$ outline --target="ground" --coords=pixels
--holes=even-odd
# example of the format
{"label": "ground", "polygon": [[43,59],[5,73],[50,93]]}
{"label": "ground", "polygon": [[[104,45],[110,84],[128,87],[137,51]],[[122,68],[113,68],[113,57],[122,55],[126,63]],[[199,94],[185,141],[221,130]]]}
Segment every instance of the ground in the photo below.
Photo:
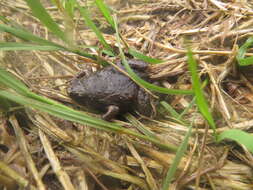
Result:
{"label": "ground", "polygon": [[[138,1],[107,0],[106,3],[117,16],[120,32],[126,44],[148,56],[163,60],[162,64],[153,64],[149,66],[150,78],[163,82],[163,86],[172,89],[192,89],[191,76],[188,68],[186,52],[189,44],[198,64],[198,73],[202,81],[206,83],[204,92],[217,128],[217,134],[232,128],[246,131],[251,133],[253,124],[252,114],[253,110],[253,66],[240,67],[236,58],[238,50],[252,34],[253,3],[249,1],[190,0],[174,1],[163,0],[151,1],[138,0]],[[26,189],[87,189],[91,190],[108,189],[112,190],[135,189],[162,189],[163,180],[175,157],[175,151],[165,149],[151,142],[125,134],[105,131],[55,117],[32,108],[15,105],[11,111],[1,110],[0,125],[0,189],[17,189],[17,186],[25,186],[29,184]],[[252,189],[252,154],[245,147],[230,141],[215,142],[213,130],[200,113],[193,101],[192,95],[168,95],[165,100],[169,104],[179,113],[187,110],[179,121],[162,106],[158,108],[159,116],[154,119],[126,114],[122,120],[113,121],[136,132],[155,135],[163,143],[178,147],[182,142],[191,124],[192,131],[187,150],[177,168],[169,189],[217,189],[222,190],[235,189],[248,190]],[[53,99],[77,110],[81,109],[71,101],[67,94],[66,89],[72,77],[82,70],[88,71],[101,69],[94,61],[68,51],[0,51],[0,66],[5,68],[28,86],[30,90],[40,95]],[[84,51],[102,56],[105,60],[113,62],[117,60],[89,46],[96,46],[102,49],[97,37],[84,23],[82,18],[77,11],[72,24],[67,21],[62,12],[50,1],[44,0],[43,4],[53,18],[66,33],[70,35],[74,44],[82,45]],[[63,42],[55,36],[31,14],[30,9],[23,0],[1,0],[0,5],[0,14],[9,20],[0,19],[0,24],[15,26],[20,25],[34,34],[63,45]],[[84,1],[81,5],[87,5],[92,15],[93,20],[104,34],[106,41],[114,48],[118,47],[117,41],[112,29],[92,1]],[[1,42],[24,42],[8,33],[0,32]],[[252,56],[252,49],[248,49],[247,56]],[[93,113],[87,113],[95,117],[101,117]]]}

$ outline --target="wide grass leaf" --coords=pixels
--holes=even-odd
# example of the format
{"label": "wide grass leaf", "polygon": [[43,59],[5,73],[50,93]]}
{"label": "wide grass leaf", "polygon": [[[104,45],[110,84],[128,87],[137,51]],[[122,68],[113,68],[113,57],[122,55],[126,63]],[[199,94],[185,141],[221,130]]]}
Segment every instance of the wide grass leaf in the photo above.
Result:
{"label": "wide grass leaf", "polygon": [[203,116],[208,122],[209,124],[212,128],[215,136],[216,136],[216,126],[211,113],[210,113],[208,104],[203,92],[201,83],[197,71],[197,63],[193,56],[193,54],[191,50],[189,48],[187,53],[188,59],[188,61],[189,69],[191,73],[192,80],[194,93],[196,98],[196,102],[199,110]]}
{"label": "wide grass leaf", "polygon": [[21,39],[32,42],[37,43],[43,45],[47,45],[59,47],[63,48],[62,46],[53,42],[47,40],[35,35],[30,32],[29,31],[18,28],[11,27],[7,25],[4,24],[0,24],[0,31],[6,32],[11,34]]}
{"label": "wide grass leaf", "polygon": [[253,45],[253,37],[248,38],[247,40],[239,49],[237,57],[237,61],[238,61],[240,66],[245,66],[253,64],[253,56],[245,58],[244,59],[245,55],[245,54],[248,48]]}
{"label": "wide grass leaf", "polygon": [[229,129],[231,130],[227,130],[218,135],[218,139],[217,137],[218,142],[219,142],[225,139],[230,139],[235,141],[240,144],[244,145],[247,149],[253,153],[253,135],[249,133],[245,132],[241,130],[235,129]]}
{"label": "wide grass leaf", "polygon": [[57,46],[43,45],[39,45],[23,43],[9,42],[0,42],[0,50],[3,51],[8,51],[25,50],[31,51],[36,50],[44,51],[48,51],[65,50],[62,48]]}
{"label": "wide grass leaf", "polygon": [[110,131],[114,131],[120,128],[120,126],[114,125],[109,125],[105,123],[105,121],[94,118],[85,114],[86,113],[81,113],[81,114],[74,110],[69,110],[66,106],[66,108],[59,104],[55,103],[54,105],[52,104],[50,105],[46,103],[42,102],[39,101],[32,98],[27,97],[16,94],[9,91],[2,91],[4,90],[0,91],[0,96],[7,99],[25,106],[40,110],[48,113],[57,117],[58,117],[75,122],[78,122],[83,124],[87,124],[91,125],[96,128],[105,130]]}
{"label": "wide grass leaf", "polygon": [[28,92],[29,94],[29,89],[20,81],[14,78],[13,75],[12,75],[4,69],[3,70],[0,66],[0,84],[2,84],[7,87],[11,88],[15,90],[19,93],[23,95],[27,95]]}
{"label": "wide grass leaf", "polygon": [[91,59],[96,61],[98,60],[103,65],[107,65],[109,64],[105,61],[100,59],[98,56],[84,52],[79,49],[70,49],[55,43],[42,38],[38,36],[34,35],[30,32],[19,28],[10,27],[4,24],[0,24],[0,31],[6,32],[11,34],[17,37],[26,41],[27,41],[41,45],[55,46],[55,49],[59,48],[59,49],[75,53],[81,56],[83,56]]}
{"label": "wide grass leaf", "polygon": [[67,37],[63,31],[62,31],[58,25],[51,17],[43,6],[39,0],[25,0],[32,11],[33,15],[39,19],[48,29],[58,37],[63,40],[63,41],[68,42]]}
{"label": "wide grass leaf", "polygon": [[173,145],[161,143],[159,140],[137,133],[132,130],[127,129],[118,124],[107,122],[103,120],[93,117],[90,116],[82,112],[76,111],[68,107],[63,105],[56,102],[52,103],[54,104],[49,104],[42,101],[37,100],[33,98],[22,96],[9,91],[0,90],[0,97],[1,97],[25,106],[28,107],[36,109],[41,111],[46,112],[54,116],[74,122],[81,123],[79,124],[87,125],[87,124],[91,127],[102,130],[130,135],[145,140],[152,142],[157,145],[168,150],[173,150],[174,152],[177,148]]}

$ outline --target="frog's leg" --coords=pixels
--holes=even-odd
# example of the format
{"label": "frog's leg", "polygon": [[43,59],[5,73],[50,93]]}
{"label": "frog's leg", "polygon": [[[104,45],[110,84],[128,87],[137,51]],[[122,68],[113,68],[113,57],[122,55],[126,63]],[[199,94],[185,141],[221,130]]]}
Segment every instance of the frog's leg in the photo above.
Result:
{"label": "frog's leg", "polygon": [[88,75],[88,72],[84,70],[81,70],[80,73],[79,71],[75,77],[75,79],[79,79],[83,77]]}
{"label": "frog's leg", "polygon": [[111,105],[107,107],[107,112],[104,114],[102,116],[103,119],[109,121],[116,116],[119,112],[119,107],[114,105]]}
{"label": "frog's leg", "polygon": [[139,60],[132,59],[128,60],[128,62],[131,68],[141,71],[145,71],[148,67],[148,63],[145,62],[140,60]]}
{"label": "frog's leg", "polygon": [[[144,62],[144,61],[132,59],[128,59],[127,61],[131,68],[134,69],[138,70],[139,71],[145,71],[148,67],[148,63]],[[121,66],[122,68],[123,62],[122,64],[120,60],[119,59],[116,63],[117,66]]]}
{"label": "frog's leg", "polygon": [[149,117],[153,118],[156,113],[155,107],[153,105],[153,99],[148,93],[143,90],[145,89],[140,89],[138,92],[137,100],[136,109],[139,113],[148,117]]}

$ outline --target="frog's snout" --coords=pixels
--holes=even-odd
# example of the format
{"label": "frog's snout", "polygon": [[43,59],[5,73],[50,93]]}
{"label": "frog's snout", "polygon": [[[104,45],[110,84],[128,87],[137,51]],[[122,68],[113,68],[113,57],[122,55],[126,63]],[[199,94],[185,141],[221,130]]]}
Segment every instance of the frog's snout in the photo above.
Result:
{"label": "frog's snout", "polygon": [[67,92],[70,96],[74,94],[75,94],[75,88],[74,90],[73,86],[71,86],[67,88]]}
{"label": "frog's snout", "polygon": [[77,81],[71,81],[71,82],[68,88],[67,89],[67,93],[68,93],[70,97],[76,97],[80,96],[80,94],[82,87]]}

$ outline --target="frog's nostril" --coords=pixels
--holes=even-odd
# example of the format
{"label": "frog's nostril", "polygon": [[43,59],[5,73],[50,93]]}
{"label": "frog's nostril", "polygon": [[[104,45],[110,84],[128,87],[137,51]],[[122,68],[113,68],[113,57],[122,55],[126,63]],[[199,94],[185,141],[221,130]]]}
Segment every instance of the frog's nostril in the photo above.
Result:
{"label": "frog's nostril", "polygon": [[69,95],[73,95],[77,94],[76,89],[73,87],[69,87],[67,90],[67,91]]}

